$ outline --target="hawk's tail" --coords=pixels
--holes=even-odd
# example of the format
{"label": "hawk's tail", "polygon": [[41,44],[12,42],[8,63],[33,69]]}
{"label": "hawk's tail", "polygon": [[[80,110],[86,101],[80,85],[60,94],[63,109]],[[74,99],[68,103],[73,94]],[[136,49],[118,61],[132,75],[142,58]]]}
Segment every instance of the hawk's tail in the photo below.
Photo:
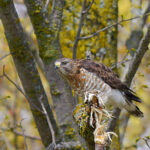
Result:
{"label": "hawk's tail", "polygon": [[144,117],[144,115],[142,111],[140,111],[140,109],[133,103],[132,103],[128,104],[128,106],[126,108],[128,112],[132,115],[136,116],[137,117]]}
{"label": "hawk's tail", "polygon": [[126,107],[127,111],[131,114],[138,117],[143,117],[143,115],[144,117],[143,112],[139,111],[141,110],[132,102],[135,101],[141,103],[142,101],[140,98],[136,96],[134,92],[130,89],[127,89],[124,93],[124,95],[126,99],[127,104]]}
{"label": "hawk's tail", "polygon": [[130,89],[129,89],[125,91],[124,90],[124,95],[128,101],[129,100],[131,103],[133,99],[135,101],[141,103],[143,101],[138,97],[136,96],[134,92]]}

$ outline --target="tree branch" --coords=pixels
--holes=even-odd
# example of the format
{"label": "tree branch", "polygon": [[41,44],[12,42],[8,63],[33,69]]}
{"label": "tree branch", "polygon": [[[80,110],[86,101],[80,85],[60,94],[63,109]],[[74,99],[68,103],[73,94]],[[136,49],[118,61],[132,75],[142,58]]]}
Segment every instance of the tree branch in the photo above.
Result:
{"label": "tree branch", "polygon": [[[0,130],[7,132],[12,132],[18,136],[23,136],[23,133],[18,131],[13,128],[6,128],[0,127]],[[24,136],[29,139],[34,140],[41,140],[41,138],[37,136],[27,135],[29,134],[24,133]]]}
{"label": "tree branch", "polygon": [[112,131],[113,132],[114,131],[118,120],[120,115],[121,110],[119,108],[115,108],[117,109],[114,109],[112,114],[113,118],[110,119],[106,130],[108,132]]}
{"label": "tree branch", "polygon": [[[136,22],[131,22],[131,28],[132,32],[131,32],[130,36],[126,42],[126,45],[129,50],[132,48],[137,49],[141,40],[143,36],[143,28],[146,23],[146,22],[148,15],[144,16],[137,26]],[[120,143],[122,146],[124,138],[130,115],[131,114],[128,114],[121,118],[122,122],[123,122],[122,126],[123,130],[121,135],[120,136]],[[145,14],[146,14],[150,12],[150,1],[148,1],[148,4],[146,9],[144,13]],[[138,14],[142,12],[142,10],[140,9],[136,9],[136,7],[134,13],[131,14],[135,16],[137,15],[135,14]],[[130,53],[131,56],[128,57],[131,57],[131,61],[134,55],[135,51],[130,51]],[[138,0],[137,5],[139,6],[138,8],[142,7],[140,6],[141,4],[139,0]],[[129,68],[129,64],[130,63],[126,64],[126,68],[128,69]],[[134,8],[134,1],[132,1],[133,5]],[[136,26],[136,28],[133,27]]]}
{"label": "tree branch", "polygon": [[72,141],[68,142],[62,142],[56,145],[55,149],[53,147],[53,145],[49,145],[46,149],[47,150],[62,150],[62,149],[67,150],[75,150],[73,149],[77,150],[80,150],[81,148],[80,142]]}
{"label": "tree branch", "polygon": [[76,53],[77,50],[77,47],[79,39],[80,39],[80,35],[83,23],[84,18],[83,18],[85,13],[86,1],[87,0],[84,0],[82,6],[81,12],[80,15],[80,19],[78,27],[77,33],[73,47],[73,59],[77,59],[76,58],[77,51]]}
{"label": "tree branch", "polygon": [[149,139],[147,138],[143,138],[144,141],[149,149],[150,149],[150,146],[148,142]]}
{"label": "tree branch", "polygon": [[88,8],[87,8],[83,11],[82,12],[83,14],[88,13],[88,12],[91,8],[94,3],[95,0],[92,0],[92,1],[89,6]]}
{"label": "tree branch", "polygon": [[[145,14],[150,13],[150,1],[148,1],[148,4],[146,9],[144,13]],[[146,23],[146,22],[148,15],[144,16],[143,17],[143,27]]]}
{"label": "tree branch", "polygon": [[26,150],[28,150],[27,142],[26,141],[26,137],[24,133],[24,130],[22,126],[22,121],[24,120],[23,118],[20,122],[20,126],[19,126],[21,129],[23,134],[24,140],[24,142]]}
{"label": "tree branch", "polygon": [[45,3],[44,11],[48,9],[49,4],[50,0],[46,0],[46,5]]}
{"label": "tree branch", "polygon": [[145,35],[140,42],[139,46],[134,55],[131,62],[130,61],[129,69],[125,77],[125,82],[128,83],[126,84],[130,86],[132,80],[141,62],[143,57],[144,57],[144,55],[148,49],[148,46],[150,42],[150,24],[147,29],[147,31]]}
{"label": "tree branch", "polygon": [[19,92],[21,92],[22,95],[29,101],[30,101],[30,102],[33,106],[34,108],[35,106],[35,110],[36,109],[40,112],[44,114],[42,110],[39,108],[37,107],[39,106],[37,106],[33,103],[32,102],[29,98],[23,91],[14,81],[9,78],[9,77],[5,72],[5,64],[3,67],[3,75],[0,76],[0,77],[4,77],[14,85]]}
{"label": "tree branch", "polygon": [[52,135],[52,142],[54,146],[55,148],[56,146],[56,142],[55,138],[56,140],[55,136],[55,132],[52,125],[47,112],[44,105],[42,101],[42,95],[39,100],[40,100],[41,105],[45,115],[49,126],[50,131]]}
{"label": "tree branch", "polygon": [[114,64],[110,67],[111,69],[118,68],[125,63],[129,61],[131,61],[131,59],[126,59],[126,58],[128,54],[129,53],[127,53],[122,60],[123,61],[118,62]]}
{"label": "tree branch", "polygon": [[9,53],[5,55],[0,58],[0,61],[7,57],[8,56],[12,54],[10,53]]}
{"label": "tree branch", "polygon": [[[46,117],[49,127],[50,131],[52,135],[52,143],[54,144],[54,148],[56,146],[55,133],[52,125],[47,112],[44,105],[42,101],[43,96],[40,97],[39,100],[41,104],[43,111],[39,109],[36,105],[35,106],[33,102],[32,104],[32,102],[29,98],[23,91],[14,81],[9,78],[5,72],[5,66],[3,66],[3,75],[1,76],[0,77],[4,77],[3,76],[7,78],[21,93],[29,100],[27,101],[31,101],[30,102],[38,111],[43,113]],[[23,133],[22,131],[24,138],[27,136],[24,135],[24,131],[22,128]],[[21,125],[22,121],[20,123],[21,128],[22,126]],[[27,145],[25,141],[25,143],[26,147],[27,147]],[[27,149],[29,148],[26,148],[26,150]],[[26,141],[26,139],[24,140]]]}
{"label": "tree branch", "polygon": [[79,40],[85,40],[93,37],[96,36],[101,32],[109,29],[109,28],[113,28],[112,27],[122,23],[125,22],[129,21],[140,18],[146,16],[150,15],[150,13],[145,13],[147,14],[137,16],[132,18],[127,19],[123,19],[120,21],[106,27],[99,30],[92,34],[88,36],[80,37]]}
{"label": "tree branch", "polygon": [[[149,24],[147,32],[141,41],[137,50],[132,60],[129,65],[129,69],[127,73],[126,74],[124,81],[126,82],[129,87],[130,85],[132,80],[141,62],[143,57],[144,57],[144,55],[148,49],[148,46],[150,42],[150,26]],[[115,118],[110,119],[108,124],[107,131],[114,131],[116,126],[117,122],[118,121],[121,110],[118,108],[117,108],[113,110],[113,114],[112,114]]]}

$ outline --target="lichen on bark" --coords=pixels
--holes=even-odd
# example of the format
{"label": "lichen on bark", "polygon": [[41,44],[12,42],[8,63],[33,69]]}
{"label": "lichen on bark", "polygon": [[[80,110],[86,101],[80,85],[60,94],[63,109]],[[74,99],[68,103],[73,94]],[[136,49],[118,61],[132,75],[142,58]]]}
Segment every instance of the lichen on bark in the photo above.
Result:
{"label": "lichen on bark", "polygon": [[44,105],[52,124],[56,133],[57,133],[58,130],[56,122],[54,118],[53,113],[48,103],[48,101],[45,93],[38,73],[34,59],[31,53],[31,48],[28,41],[25,33],[24,32],[20,22],[16,11],[12,0],[0,0],[0,15],[4,28],[7,41],[18,73],[20,79],[25,92],[28,98],[27,99],[30,105],[32,113],[34,118],[40,135],[43,143],[45,147],[49,145],[52,140],[51,137],[51,133],[45,116],[42,112],[42,106],[41,108],[40,97],[42,100]]}
{"label": "lichen on bark", "polygon": [[93,131],[94,133],[94,128],[92,128],[89,124],[90,110],[90,106],[84,103],[80,103],[82,104],[78,104],[74,110],[73,112],[73,116],[76,123],[78,127],[79,134],[84,138],[88,148],[90,149],[88,150],[90,150],[94,149],[95,145],[94,142],[94,138]]}

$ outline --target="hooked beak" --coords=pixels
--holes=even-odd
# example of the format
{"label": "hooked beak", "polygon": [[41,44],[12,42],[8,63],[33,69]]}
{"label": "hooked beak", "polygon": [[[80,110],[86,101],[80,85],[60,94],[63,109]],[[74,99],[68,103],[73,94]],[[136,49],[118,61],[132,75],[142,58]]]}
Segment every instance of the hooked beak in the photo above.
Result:
{"label": "hooked beak", "polygon": [[56,69],[60,68],[60,64],[62,63],[59,62],[55,62],[55,69]]}

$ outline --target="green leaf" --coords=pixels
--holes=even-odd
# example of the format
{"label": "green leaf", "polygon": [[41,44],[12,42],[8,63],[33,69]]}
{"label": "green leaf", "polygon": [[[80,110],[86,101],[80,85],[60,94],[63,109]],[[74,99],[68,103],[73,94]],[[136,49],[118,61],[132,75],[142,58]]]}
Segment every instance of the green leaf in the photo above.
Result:
{"label": "green leaf", "polygon": [[124,67],[125,67],[125,64],[124,63],[120,64]]}
{"label": "green leaf", "polygon": [[136,140],[136,143],[142,138],[138,137]]}
{"label": "green leaf", "polygon": [[9,99],[7,98],[12,98],[10,96],[6,96],[2,98],[0,98],[0,101],[5,100]]}
{"label": "green leaf", "polygon": [[130,48],[132,49],[130,50],[135,52],[137,50],[134,48]]}
{"label": "green leaf", "polygon": [[139,72],[138,74],[140,77],[144,77],[144,74],[143,74]]}
{"label": "green leaf", "polygon": [[150,136],[146,136],[145,138],[150,139]]}
{"label": "green leaf", "polygon": [[142,85],[142,88],[148,88],[148,86],[146,85]]}
{"label": "green leaf", "polygon": [[149,67],[150,66],[150,62],[149,61],[146,65],[146,67]]}

